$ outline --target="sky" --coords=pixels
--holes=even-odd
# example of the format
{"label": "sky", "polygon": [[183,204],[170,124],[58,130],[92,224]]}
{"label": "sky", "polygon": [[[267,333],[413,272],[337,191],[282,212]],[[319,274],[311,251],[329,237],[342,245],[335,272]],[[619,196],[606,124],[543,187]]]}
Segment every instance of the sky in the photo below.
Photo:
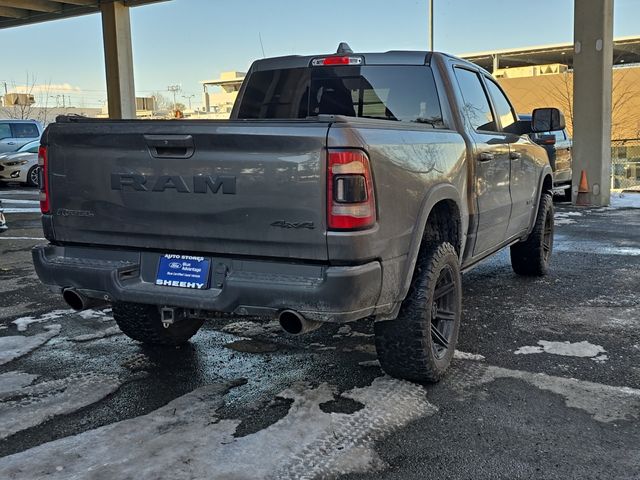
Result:
{"label": "sky", "polygon": [[[168,96],[167,85],[179,84],[183,87],[178,99],[187,105],[191,94],[194,107],[201,105],[201,81],[218,77],[222,71],[246,71],[253,60],[263,57],[260,37],[266,56],[320,54],[334,52],[339,42],[346,41],[357,52],[385,51],[397,49],[424,50],[428,49],[428,0],[171,0],[131,9],[132,36],[136,92],[137,96],[148,96],[157,91]],[[106,90],[100,16],[96,14],[39,24],[0,30],[0,84],[19,85],[30,83],[51,85],[50,94],[70,94],[72,104],[80,106],[101,106],[106,99]],[[573,0],[434,0],[434,41],[436,50],[457,54],[496,49],[569,42],[573,40]],[[614,36],[640,35],[640,0],[615,0]]]}

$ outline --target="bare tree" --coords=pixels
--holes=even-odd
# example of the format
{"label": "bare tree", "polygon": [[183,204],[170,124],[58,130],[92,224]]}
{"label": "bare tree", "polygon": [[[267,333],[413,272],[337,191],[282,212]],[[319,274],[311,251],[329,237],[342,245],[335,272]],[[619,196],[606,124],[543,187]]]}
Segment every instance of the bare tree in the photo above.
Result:
{"label": "bare tree", "polygon": [[[612,91],[612,137],[615,138],[624,132],[631,132],[638,137],[638,122],[640,118],[640,113],[634,108],[629,108],[629,101],[640,94],[640,89],[630,76],[632,70],[623,68],[613,70]],[[573,103],[573,72],[566,72],[560,75],[560,81],[552,83],[548,93],[569,118],[570,126],[570,134],[573,135],[574,116]]]}

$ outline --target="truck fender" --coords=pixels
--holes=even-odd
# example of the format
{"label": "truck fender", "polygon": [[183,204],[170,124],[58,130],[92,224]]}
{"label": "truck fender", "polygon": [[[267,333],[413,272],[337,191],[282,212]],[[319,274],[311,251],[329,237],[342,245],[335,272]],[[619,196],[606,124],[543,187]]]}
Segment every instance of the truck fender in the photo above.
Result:
{"label": "truck fender", "polygon": [[544,181],[547,176],[551,177],[551,184],[553,190],[553,172],[550,165],[548,164],[543,167],[542,172],[539,178],[537,189],[537,201],[533,210],[533,215],[529,223],[529,227],[527,233],[527,237],[531,232],[534,228],[535,220],[537,217],[541,196],[543,192],[543,187]]}
{"label": "truck fender", "polygon": [[[460,200],[460,194],[454,185],[448,184],[439,184],[429,190],[422,201],[421,206],[416,222],[416,227],[410,245],[409,250],[401,278],[403,282],[398,293],[397,301],[403,301],[409,290],[423,237],[429,215],[436,204],[443,200],[450,200],[456,203],[459,212],[463,211]],[[464,251],[464,238],[466,234],[466,229],[462,224],[460,227],[461,238],[460,252]]]}

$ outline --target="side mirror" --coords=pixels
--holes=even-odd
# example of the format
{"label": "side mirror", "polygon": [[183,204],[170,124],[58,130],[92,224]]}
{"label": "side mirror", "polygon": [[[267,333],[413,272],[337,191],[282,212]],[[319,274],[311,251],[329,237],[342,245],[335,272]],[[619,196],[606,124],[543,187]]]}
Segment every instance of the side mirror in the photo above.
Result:
{"label": "side mirror", "polygon": [[538,108],[533,110],[531,125],[533,132],[545,132],[561,130],[565,128],[565,121],[564,116],[560,110],[556,108]]}

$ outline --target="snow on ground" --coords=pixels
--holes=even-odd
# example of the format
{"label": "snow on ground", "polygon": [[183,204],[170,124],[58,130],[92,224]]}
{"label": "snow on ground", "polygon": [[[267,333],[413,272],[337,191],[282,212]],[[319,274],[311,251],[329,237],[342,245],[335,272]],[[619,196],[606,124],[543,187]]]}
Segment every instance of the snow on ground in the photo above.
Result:
{"label": "snow on ground", "polygon": [[41,213],[41,212],[40,208],[4,208],[2,209],[4,214],[25,213]]}
{"label": "snow on ground", "polygon": [[118,326],[106,328],[97,332],[89,334],[79,335],[70,339],[71,341],[76,342],[85,342],[104,338],[115,335],[118,335],[122,333]]}
{"label": "snow on ground", "polygon": [[270,335],[279,333],[282,330],[277,321],[273,321],[266,323],[262,323],[242,320],[244,321],[233,322],[228,324],[220,329],[222,332],[242,336],[251,337],[263,335]]}
{"label": "snow on ground", "polygon": [[4,397],[7,393],[11,393],[32,383],[39,377],[38,375],[15,371],[0,374],[0,399]]}
{"label": "snow on ground", "polygon": [[483,355],[465,352],[457,350],[455,350],[454,353],[454,358],[456,359],[473,360],[479,361],[483,361],[486,359]]}
{"label": "snow on ground", "polygon": [[42,333],[30,336],[24,336],[20,335],[0,337],[0,365],[7,363],[28,353],[39,347],[60,333],[61,327],[58,323],[44,327],[46,331]]}
{"label": "snow on ground", "polygon": [[51,311],[38,316],[31,316],[21,317],[11,322],[16,325],[18,331],[26,331],[30,324],[41,323],[46,322],[60,318],[74,312],[74,310],[70,309],[63,310],[55,310]]}
{"label": "snow on ground", "polygon": [[539,340],[537,346],[522,346],[513,353],[518,354],[530,354],[547,353],[557,355],[579,357],[588,357],[598,361],[603,361],[609,358],[605,355],[599,355],[607,352],[602,346],[592,344],[588,341],[584,341],[572,343],[567,341],[562,342],[554,341]]}
{"label": "snow on ground", "polygon": [[610,206],[614,208],[640,208],[640,192],[638,193],[626,193],[612,194]]}
{"label": "snow on ground", "polygon": [[196,390],[147,415],[109,425],[74,436],[64,438],[0,459],[0,478],[31,479],[46,476],[50,479],[117,478],[153,479],[162,478],[180,479],[240,478],[267,479],[325,478],[348,472],[365,472],[385,467],[374,449],[374,442],[419,417],[434,414],[438,410],[427,401],[423,387],[388,377],[379,377],[369,386],[344,392],[342,396],[363,404],[363,408],[351,414],[322,412],[319,405],[334,400],[334,390],[326,384],[311,388],[304,384],[297,384],[279,395],[294,400],[287,415],[261,431],[241,437],[233,437],[240,420],[219,419],[215,411],[222,406],[224,393],[241,382],[207,385]]}
{"label": "snow on ground", "polygon": [[525,381],[540,389],[553,392],[562,396],[568,407],[581,409],[592,415],[595,420],[602,422],[610,422],[618,420],[627,420],[640,419],[640,390],[624,387],[613,386],[575,379],[552,376],[541,373],[513,370],[493,366],[489,366],[480,381],[480,385],[502,378],[513,378]]}
{"label": "snow on ground", "polygon": [[76,374],[61,379],[42,382],[29,386],[25,386],[3,396],[0,400],[0,440],[15,433],[40,424],[58,415],[69,414],[101,400],[118,389],[122,382],[114,375],[86,374]]}

